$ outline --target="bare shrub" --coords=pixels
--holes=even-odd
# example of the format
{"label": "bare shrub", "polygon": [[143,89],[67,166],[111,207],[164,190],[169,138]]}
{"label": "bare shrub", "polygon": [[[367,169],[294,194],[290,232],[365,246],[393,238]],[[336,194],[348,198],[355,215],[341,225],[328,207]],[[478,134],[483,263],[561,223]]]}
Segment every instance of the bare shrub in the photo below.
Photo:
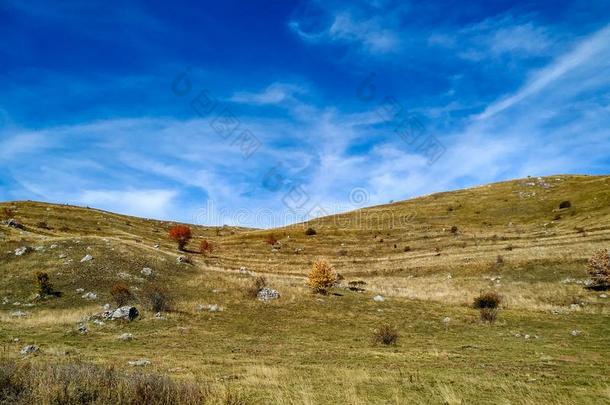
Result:
{"label": "bare shrub", "polygon": [[601,249],[595,253],[589,260],[587,266],[587,270],[593,283],[588,287],[596,290],[605,290],[610,289],[610,255],[609,251],[605,249]]}
{"label": "bare shrub", "polygon": [[308,276],[308,284],[315,293],[326,294],[329,289],[337,282],[337,276],[332,267],[325,259],[317,259],[314,263],[311,271]]}
{"label": "bare shrub", "polygon": [[213,252],[214,248],[213,244],[210,242],[206,240],[202,240],[200,244],[200,253],[201,253],[207,256],[208,255],[209,255]]}
{"label": "bare shrub", "polygon": [[305,231],[305,235],[309,236],[313,236],[317,234],[317,232],[314,228],[310,227]]}
{"label": "bare shrub", "polygon": [[494,309],[498,307],[502,299],[498,293],[494,291],[490,291],[488,292],[482,293],[474,299],[473,306],[474,308],[479,309],[489,308]]}
{"label": "bare shrub", "polygon": [[399,335],[397,329],[392,326],[388,324],[383,324],[378,328],[374,330],[372,339],[374,344],[392,345],[396,345]]}
{"label": "bare shrub", "polygon": [[480,308],[480,318],[483,322],[487,322],[491,324],[495,323],[497,316],[498,312],[498,308]]}
{"label": "bare shrub", "polygon": [[37,221],[36,227],[42,229],[49,230],[50,228],[46,222],[42,221],[38,222]]}
{"label": "bare shrub", "polygon": [[36,272],[36,278],[37,292],[41,297],[52,296],[58,296],[61,294],[54,290],[49,277],[48,273],[44,272]]}
{"label": "bare shrub", "polygon": [[265,242],[268,244],[273,246],[274,245],[278,242],[278,240],[275,236],[274,234],[269,234],[266,238]]}
{"label": "bare shrub", "polygon": [[133,295],[129,288],[125,283],[120,282],[114,284],[111,289],[110,294],[119,308],[129,303],[133,299]]}
{"label": "bare shrub", "polygon": [[267,282],[265,278],[261,276],[259,276],[252,280],[245,290],[245,296],[248,298],[253,298],[253,299],[257,298],[259,291],[261,291],[267,284]]}
{"label": "bare shrub", "polygon": [[454,225],[454,226],[451,227],[450,232],[453,234],[457,234],[458,232],[458,227]]}
{"label": "bare shrub", "polygon": [[566,200],[567,201],[563,201],[559,204],[559,208],[562,209],[570,208],[572,206],[571,202]]}
{"label": "bare shrub", "polygon": [[145,290],[145,296],[149,304],[151,310],[155,313],[165,311],[170,311],[173,300],[172,296],[166,288],[156,285],[152,285]]}

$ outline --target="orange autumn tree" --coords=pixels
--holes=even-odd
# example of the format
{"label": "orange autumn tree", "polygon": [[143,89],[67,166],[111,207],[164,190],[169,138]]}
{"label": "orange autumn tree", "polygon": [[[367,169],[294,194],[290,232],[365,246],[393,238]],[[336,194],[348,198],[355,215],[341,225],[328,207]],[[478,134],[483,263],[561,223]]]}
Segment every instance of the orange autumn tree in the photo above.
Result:
{"label": "orange autumn tree", "polygon": [[191,229],[185,225],[176,225],[169,230],[169,237],[173,240],[177,242],[179,251],[183,251],[186,245],[192,237]]}

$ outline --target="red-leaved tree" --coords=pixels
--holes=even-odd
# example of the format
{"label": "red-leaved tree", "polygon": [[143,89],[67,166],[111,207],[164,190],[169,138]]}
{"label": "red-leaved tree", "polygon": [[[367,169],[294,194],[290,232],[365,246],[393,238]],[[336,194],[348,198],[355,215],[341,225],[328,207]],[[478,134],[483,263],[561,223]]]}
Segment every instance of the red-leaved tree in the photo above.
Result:
{"label": "red-leaved tree", "polygon": [[191,231],[189,227],[185,225],[176,225],[169,230],[169,237],[173,240],[177,242],[179,251],[183,251],[185,246],[189,241],[192,237]]}

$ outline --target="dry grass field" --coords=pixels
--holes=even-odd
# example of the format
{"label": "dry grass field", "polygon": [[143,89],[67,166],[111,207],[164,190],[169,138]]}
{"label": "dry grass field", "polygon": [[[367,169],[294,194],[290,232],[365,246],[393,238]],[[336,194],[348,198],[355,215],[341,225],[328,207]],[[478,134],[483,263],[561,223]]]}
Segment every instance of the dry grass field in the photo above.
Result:
{"label": "dry grass field", "polygon": [[[0,386],[15,386],[9,381],[22,380],[30,401],[41,403],[128,403],[131,397],[145,398],[147,403],[236,403],[318,404],[419,403],[458,404],[610,403],[610,294],[586,289],[586,262],[597,249],[610,248],[610,176],[561,176],[517,180],[438,194],[313,220],[308,223],[268,230],[227,227],[218,228],[190,225],[194,237],[186,247],[193,264],[177,263],[177,246],[167,235],[174,223],[129,217],[89,208],[30,202],[0,203],[0,216],[17,220],[25,229],[0,225],[0,340],[3,346]],[[125,282],[133,293],[131,301],[141,312],[135,321],[94,322],[87,318],[113,302],[109,291],[115,282]],[[316,258],[328,259],[342,279],[327,295],[312,294],[305,280]],[[483,323],[471,302],[483,291],[496,291],[503,297],[495,324]],[[156,317],[145,298],[152,285],[163,287],[172,298],[172,309]],[[281,292],[278,300],[262,303],[246,293],[256,276],[265,276],[268,286]],[[45,271],[60,297],[36,298],[35,273]],[[372,343],[373,332],[386,323],[398,331],[397,344],[386,346]],[[93,378],[72,381],[65,375],[107,373],[111,366],[113,381]],[[0,388],[0,403],[14,403],[20,397]],[[209,255],[197,252],[202,239],[215,247]],[[39,351],[24,356],[19,352],[27,343],[39,346]],[[133,367],[128,362],[143,359],[151,361],[144,367]],[[165,387],[162,396],[145,394],[154,387]],[[19,257],[14,250],[26,246],[32,249]],[[134,336],[130,341],[117,339],[126,332]],[[217,304],[220,310],[209,312],[207,305]],[[142,274],[143,268],[152,268],[152,276]],[[306,235],[306,228],[314,228],[316,235]],[[271,236],[279,242],[273,246],[267,243]],[[96,299],[82,298],[91,291]],[[77,330],[85,324],[88,333]],[[93,260],[80,262],[88,254]]]}

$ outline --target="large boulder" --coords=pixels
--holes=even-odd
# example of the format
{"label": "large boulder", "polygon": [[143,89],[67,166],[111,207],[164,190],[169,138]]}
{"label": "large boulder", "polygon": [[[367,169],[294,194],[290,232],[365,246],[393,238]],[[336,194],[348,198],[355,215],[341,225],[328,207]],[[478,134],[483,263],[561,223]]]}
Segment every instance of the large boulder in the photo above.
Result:
{"label": "large boulder", "polygon": [[123,306],[113,311],[109,318],[112,319],[122,319],[126,320],[131,321],[135,319],[139,316],[139,312],[136,307],[128,306]]}

